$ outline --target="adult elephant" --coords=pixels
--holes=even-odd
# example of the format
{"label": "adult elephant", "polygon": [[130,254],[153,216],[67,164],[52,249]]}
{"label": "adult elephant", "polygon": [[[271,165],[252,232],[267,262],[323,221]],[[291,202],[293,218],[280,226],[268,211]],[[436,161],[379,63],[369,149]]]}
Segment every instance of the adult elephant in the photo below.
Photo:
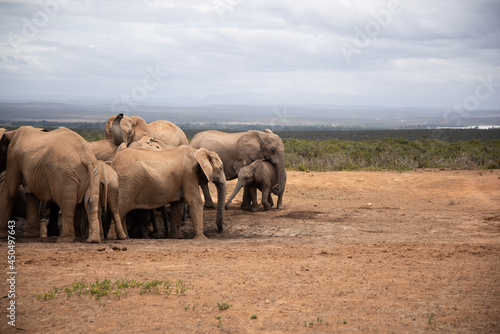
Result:
{"label": "adult elephant", "polygon": [[[231,180],[238,177],[238,173],[243,166],[251,164],[254,160],[267,160],[275,166],[277,175],[278,183],[272,187],[272,192],[277,195],[282,194],[285,188],[286,176],[284,150],[283,142],[279,136],[269,131],[264,131],[251,130],[246,132],[232,133],[226,133],[214,130],[197,133],[191,141],[191,147],[196,148],[204,148],[217,152],[223,163],[226,180]],[[205,206],[210,207],[214,207],[207,185],[203,189],[205,200]],[[244,197],[244,205],[249,205],[249,197],[247,193]],[[247,187],[244,188],[248,192]]]}
{"label": "adult elephant", "polygon": [[[145,210],[137,209],[127,215],[128,222],[134,223],[133,226],[127,226],[136,232],[129,236],[148,238],[149,236],[149,223],[151,223],[153,227],[153,234],[156,238],[158,235],[158,227],[156,221],[156,215],[155,210]],[[118,147],[117,154],[122,151],[131,148],[137,148],[157,151],[172,148],[172,146],[166,145],[155,138],[147,136],[145,136],[137,141],[132,143],[127,147],[126,143],[123,143]],[[165,232],[165,236],[169,237],[168,221],[166,207],[162,206],[163,207],[157,208],[161,213],[163,219]]]}
{"label": "adult elephant", "polygon": [[119,145],[125,142],[128,147],[133,142],[137,142],[143,137],[147,136],[156,138],[166,145],[176,147],[182,145],[187,145],[188,141],[183,131],[174,124],[168,121],[162,120],[157,121],[147,124],[145,120],[138,116],[124,116],[122,113],[109,118],[105,127],[105,138],[111,140],[115,145]]}
{"label": "adult elephant", "polygon": [[200,180],[215,183],[219,194],[219,202],[216,221],[218,230],[222,232],[223,226],[224,202],[226,194],[226,182],[221,160],[216,153],[205,149],[196,150],[189,146],[184,145],[179,147],[159,151],[131,148],[125,149],[117,154],[112,164],[113,169],[117,172],[119,179],[119,209],[122,225],[126,222],[125,215],[133,209],[153,209],[171,203],[171,224],[172,228],[171,235],[175,238],[181,238],[180,228],[182,213],[185,202],[190,206],[195,238],[204,238],[203,231],[203,203],[199,189]]}
{"label": "adult elephant", "polygon": [[80,135],[68,129],[58,129],[50,132],[46,132],[27,126],[16,130],[4,132],[0,139],[6,150],[6,162],[7,166],[4,183],[0,190],[0,237],[7,237],[7,226],[13,203],[13,196],[20,183],[24,186],[27,209],[27,225],[24,237],[40,237],[39,205],[41,200],[48,202],[54,202],[61,208],[62,216],[62,226],[61,239],[74,238],[75,234],[74,225],[75,210],[77,205],[83,202],[89,218],[89,233],[88,242],[101,242],[98,216],[99,194],[99,178],[97,161],[88,144]]}

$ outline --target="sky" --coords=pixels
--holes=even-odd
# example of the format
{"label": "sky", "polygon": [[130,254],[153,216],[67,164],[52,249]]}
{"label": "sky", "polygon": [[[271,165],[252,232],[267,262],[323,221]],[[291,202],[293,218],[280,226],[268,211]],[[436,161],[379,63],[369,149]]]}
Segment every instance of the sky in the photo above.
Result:
{"label": "sky", "polygon": [[372,0],[368,1],[348,0],[329,1],[325,0],[184,0],[180,1],[142,0],[105,1],[97,0],[42,0],[38,1],[0,1],[0,99],[39,99],[66,98],[109,101],[111,106],[144,104],[198,99],[220,103],[320,104],[432,108],[500,109],[500,0]]}

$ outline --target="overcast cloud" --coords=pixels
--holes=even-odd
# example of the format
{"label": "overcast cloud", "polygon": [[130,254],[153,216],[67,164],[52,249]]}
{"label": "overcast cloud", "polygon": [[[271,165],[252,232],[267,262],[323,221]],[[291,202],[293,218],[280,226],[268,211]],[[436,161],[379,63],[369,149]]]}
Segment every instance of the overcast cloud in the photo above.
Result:
{"label": "overcast cloud", "polygon": [[364,105],[448,108],[477,94],[475,109],[500,109],[500,1],[494,0],[372,0],[306,1],[272,0],[185,0],[179,1],[143,0],[111,1],[89,0],[43,0],[39,1],[0,1],[0,98],[5,99],[27,96],[65,96],[109,99],[110,104],[127,96],[134,103],[145,103],[182,97],[200,98],[218,94],[245,93],[230,102],[252,103],[251,98],[261,94],[277,104],[310,103],[324,103],[336,105]]}

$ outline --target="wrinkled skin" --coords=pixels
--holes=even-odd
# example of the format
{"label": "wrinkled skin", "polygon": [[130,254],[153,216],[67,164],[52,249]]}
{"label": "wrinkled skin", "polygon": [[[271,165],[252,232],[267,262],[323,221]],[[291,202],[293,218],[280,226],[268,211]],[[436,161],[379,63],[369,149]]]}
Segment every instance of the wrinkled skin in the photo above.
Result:
{"label": "wrinkled skin", "polygon": [[[257,201],[257,197],[256,188],[262,191],[262,204],[267,212],[273,205],[273,201],[271,197],[271,189],[278,181],[276,170],[273,164],[267,161],[257,160],[250,164],[241,168],[238,174],[238,182],[233,192],[227,201],[225,205],[226,210],[233,199],[243,186],[250,186],[251,202],[252,204],[251,211],[258,211],[259,209]],[[282,209],[282,202],[283,192],[278,197],[277,208],[278,210]]]}
{"label": "wrinkled skin", "polygon": [[134,142],[127,146],[126,143],[122,143],[118,148],[116,152],[117,153],[118,153],[128,148],[137,148],[153,150],[164,150],[175,147],[173,146],[167,145],[155,138],[149,136],[145,136],[138,140],[139,141]]}
{"label": "wrinkled skin", "polygon": [[119,208],[122,224],[126,222],[124,218],[127,213],[134,209],[154,209],[169,203],[171,204],[171,236],[175,238],[181,238],[180,228],[182,213],[185,203],[190,206],[195,238],[206,238],[203,234],[203,203],[199,189],[200,179],[215,183],[221,199],[217,211],[217,229],[222,232],[222,228],[226,183],[222,163],[216,153],[204,149],[196,150],[188,146],[182,146],[166,150],[158,151],[130,148],[119,152],[112,164],[113,169],[117,172],[119,179],[120,197]]}
{"label": "wrinkled skin", "polygon": [[105,161],[112,161],[115,157],[118,146],[114,144],[111,140],[105,139],[97,141],[89,142],[89,145],[97,159],[98,160]]}
{"label": "wrinkled skin", "polygon": [[176,147],[182,145],[187,145],[188,141],[183,131],[173,123],[164,120],[160,120],[147,124],[145,120],[137,116],[124,116],[122,113],[109,118],[105,127],[105,138],[111,141],[116,145],[124,143],[128,146],[132,143],[140,140],[141,138],[146,136],[155,138],[166,145]]}
{"label": "wrinkled skin", "polygon": [[72,240],[75,236],[74,223],[76,206],[80,203],[84,204],[89,220],[89,233],[88,242],[101,242],[98,217],[99,189],[99,182],[97,161],[88,144],[81,136],[68,129],[58,129],[47,133],[31,127],[22,127],[16,130],[3,132],[1,139],[2,146],[7,148],[6,160],[7,166],[4,183],[0,190],[0,237],[7,237],[7,224],[11,213],[13,202],[13,197],[19,185],[23,185],[26,197],[27,213],[27,226],[24,237],[40,237],[40,224],[39,211],[40,201],[54,202],[61,208],[62,216],[62,230],[60,240]]}
{"label": "wrinkled skin", "polygon": [[[231,180],[237,178],[240,170],[243,166],[251,164],[254,160],[267,160],[275,166],[277,174],[278,181],[272,188],[272,192],[277,195],[283,194],[286,182],[286,176],[284,152],[284,147],[280,137],[270,131],[259,131],[253,130],[245,132],[235,133],[226,133],[212,130],[199,133],[193,137],[190,145],[195,148],[204,148],[216,152],[222,160],[224,167],[224,172],[227,180]],[[205,206],[210,207],[214,207],[214,205],[209,192],[208,187],[203,187],[205,199]],[[244,196],[244,201],[243,205],[249,205],[245,199],[250,196]],[[248,187],[246,187],[245,193],[248,193]]]}
{"label": "wrinkled skin", "polygon": [[[149,223],[153,224],[153,236],[158,237],[158,229],[156,223],[155,213],[153,209],[148,212],[136,212],[144,210],[136,209],[129,213],[127,220],[128,228],[130,231],[133,227],[134,232],[131,236],[135,237],[148,238],[149,236]],[[149,136],[145,136],[137,141],[132,143],[127,147],[126,143],[122,143],[119,147],[116,153],[118,153],[129,148],[135,148],[152,150],[156,151],[169,149],[174,147],[173,146],[167,145],[155,138]],[[158,208],[161,212],[164,223],[165,232],[165,236],[169,236],[168,220],[165,206]],[[131,226],[131,224],[138,225],[142,226]]]}

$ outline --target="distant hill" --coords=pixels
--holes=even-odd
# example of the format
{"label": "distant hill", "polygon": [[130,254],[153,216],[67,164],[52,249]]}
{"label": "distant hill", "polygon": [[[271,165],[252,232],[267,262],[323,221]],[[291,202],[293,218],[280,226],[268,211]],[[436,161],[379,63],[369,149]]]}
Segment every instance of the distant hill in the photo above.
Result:
{"label": "distant hill", "polygon": [[213,123],[236,124],[259,124],[279,127],[319,125],[323,127],[386,128],[419,128],[453,126],[500,125],[500,110],[480,110],[472,112],[466,117],[460,118],[447,110],[414,108],[393,108],[366,106],[297,105],[259,104],[252,105],[208,104],[212,102],[217,102],[217,97],[201,101],[207,105],[144,105],[132,106],[122,105],[114,105],[101,102],[93,104],[89,102],[85,103],[41,102],[0,102],[0,118],[3,124],[13,121],[28,120],[33,121],[40,120],[70,122],[100,122],[105,121],[111,116],[121,112],[127,115],[139,115],[149,122],[160,119],[169,120],[177,124],[185,124],[200,125]]}

